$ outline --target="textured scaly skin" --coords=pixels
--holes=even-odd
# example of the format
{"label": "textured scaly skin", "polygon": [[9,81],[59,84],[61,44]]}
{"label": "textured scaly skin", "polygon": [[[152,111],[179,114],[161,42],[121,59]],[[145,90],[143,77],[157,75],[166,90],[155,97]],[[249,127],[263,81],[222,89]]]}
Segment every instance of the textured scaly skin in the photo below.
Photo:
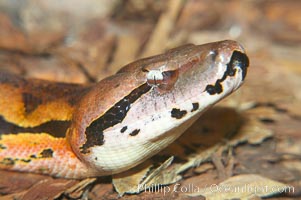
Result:
{"label": "textured scaly skin", "polygon": [[166,147],[176,139],[199,117],[202,112],[237,89],[244,82],[249,62],[244,50],[237,42],[228,40],[204,45],[188,45],[170,50],[163,54],[139,60],[124,67],[116,74],[93,85],[82,85],[50,82],[34,79],[24,79],[15,75],[0,73],[0,169],[47,174],[58,177],[73,178],[81,178],[114,174],[124,171],[137,165]]}
{"label": "textured scaly skin", "polygon": [[61,177],[77,177],[77,174],[88,174],[87,169],[82,162],[81,163],[71,149],[65,138],[55,138],[48,134],[44,133],[36,134],[21,133],[17,135],[3,135],[1,141],[2,145],[9,149],[9,158],[3,153],[8,153],[1,150],[0,156],[2,158],[1,168],[5,169],[21,171],[34,172],[46,174],[52,174],[59,170]]}

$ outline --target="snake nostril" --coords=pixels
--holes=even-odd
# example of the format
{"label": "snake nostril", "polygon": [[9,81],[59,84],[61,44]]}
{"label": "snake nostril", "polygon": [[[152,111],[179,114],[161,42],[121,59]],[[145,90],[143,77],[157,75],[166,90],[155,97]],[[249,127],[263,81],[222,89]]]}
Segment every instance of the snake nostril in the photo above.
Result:
{"label": "snake nostril", "polygon": [[239,51],[234,51],[231,58],[230,63],[232,69],[235,69],[233,68],[238,67],[242,69],[242,79],[244,80],[245,77],[247,73],[247,68],[249,65],[249,59],[246,54],[243,53]]}

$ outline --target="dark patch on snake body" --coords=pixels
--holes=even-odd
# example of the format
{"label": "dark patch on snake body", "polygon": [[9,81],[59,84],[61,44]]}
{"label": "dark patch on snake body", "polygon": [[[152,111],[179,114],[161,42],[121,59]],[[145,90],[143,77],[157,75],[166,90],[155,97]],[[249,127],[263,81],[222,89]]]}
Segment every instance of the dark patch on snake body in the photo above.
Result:
{"label": "dark patch on snake body", "polygon": [[1,164],[8,166],[12,166],[16,164],[16,162],[30,163],[31,161],[31,159],[25,159],[13,158],[15,159],[11,158],[4,158],[0,161],[0,165]]}
{"label": "dark patch on snake body", "polygon": [[18,126],[15,124],[7,122],[6,122],[0,114],[0,137],[2,133],[3,134],[9,134],[28,133],[35,133],[39,134],[42,132],[48,133],[53,136],[56,137],[60,138],[64,138],[66,134],[65,135],[66,131],[70,125],[70,121],[50,121],[35,127],[26,128]]}
{"label": "dark patch on snake body", "polygon": [[30,163],[31,161],[31,159],[22,159],[19,161],[26,163]]}
{"label": "dark patch on snake body", "polygon": [[29,156],[29,159],[21,158],[23,159],[19,158],[4,158],[0,161],[0,165],[1,164],[9,166],[12,166],[16,164],[16,162],[30,163],[33,159],[39,159],[48,158],[52,158],[53,156],[53,150],[49,148],[47,149],[45,149],[41,152],[39,157],[38,157],[35,155],[34,154]]}
{"label": "dark patch on snake body", "polygon": [[9,73],[0,72],[0,84],[8,85],[13,87],[20,91],[20,93],[22,96],[25,108],[27,114],[33,111],[38,105],[42,104],[46,104],[49,102],[54,102],[58,100],[58,99],[62,99],[66,102],[73,107],[79,100],[83,95],[91,89],[92,85],[85,86],[85,85],[71,83],[55,82],[45,80],[33,79],[26,79],[17,75]]}
{"label": "dark patch on snake body", "polygon": [[192,103],[192,107],[193,107],[191,111],[192,112],[193,112],[199,109],[199,103],[195,102],[197,103]]}
{"label": "dark patch on snake body", "polygon": [[223,93],[223,88],[221,83],[229,76],[235,76],[236,72],[235,66],[236,67],[240,67],[242,71],[242,79],[243,81],[247,73],[247,68],[249,65],[249,60],[247,56],[243,53],[238,51],[234,51],[231,57],[230,61],[227,65],[226,71],[224,73],[222,78],[217,80],[214,85],[207,85],[205,90],[211,95]]}
{"label": "dark patch on snake body", "polygon": [[135,89],[129,94],[122,99],[114,105],[103,115],[97,119],[95,120],[86,128],[85,133],[86,137],[86,141],[80,148],[82,153],[89,153],[90,151],[88,150],[90,147],[103,145],[105,141],[104,138],[103,131],[110,127],[112,127],[117,124],[122,122],[130,108],[133,103],[137,100],[144,94],[148,92],[151,88],[146,82]]}
{"label": "dark patch on snake body", "polygon": [[38,157],[35,155],[29,155],[31,156],[29,157],[34,159]]}
{"label": "dark patch on snake body", "polygon": [[50,149],[45,149],[40,153],[42,158],[52,158],[53,156],[53,150],[49,148]]}
{"label": "dark patch on snake body", "polygon": [[10,73],[6,73],[2,72],[0,74],[0,84],[6,84],[10,85],[14,87],[20,87],[26,83],[26,80],[18,76],[14,75]]}
{"label": "dark patch on snake body", "polygon": [[14,159],[10,158],[3,158],[0,162],[0,164],[11,166],[15,165],[15,163]]}
{"label": "dark patch on snake body", "polygon": [[41,104],[42,104],[42,99],[39,98],[35,96],[31,93],[26,93],[26,92],[22,94],[22,98],[24,103],[25,108],[25,112],[26,114],[30,114],[32,112]]}
{"label": "dark patch on snake body", "polygon": [[138,134],[140,131],[140,129],[136,129],[134,130],[129,134],[130,136],[134,136]]}
{"label": "dark patch on snake body", "polygon": [[175,108],[173,108],[171,112],[171,117],[178,119],[180,119],[186,115],[187,113],[187,111],[186,110],[182,110]]}

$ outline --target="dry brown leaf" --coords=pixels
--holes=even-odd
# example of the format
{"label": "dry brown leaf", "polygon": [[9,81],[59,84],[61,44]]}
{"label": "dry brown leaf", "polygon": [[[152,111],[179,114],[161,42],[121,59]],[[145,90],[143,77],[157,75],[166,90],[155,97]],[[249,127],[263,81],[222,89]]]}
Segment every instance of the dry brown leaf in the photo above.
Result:
{"label": "dry brown leaf", "polygon": [[286,160],[283,162],[282,162],[284,166],[288,169],[298,172],[301,172],[301,161],[296,159],[297,160],[293,160],[289,161],[291,160]]}
{"label": "dry brown leaf", "polygon": [[180,180],[181,178],[181,176],[177,175],[176,172],[176,168],[173,168],[169,170],[167,169],[171,164],[174,158],[175,157],[171,157],[168,159],[161,165],[154,170],[140,183],[144,190],[152,187],[157,187],[161,185],[166,185],[174,183]]}
{"label": "dry brown leaf", "polygon": [[167,171],[167,167],[171,165],[173,158],[171,157],[158,167],[154,169],[149,169],[153,166],[149,164],[151,162],[146,162],[133,169],[123,173],[119,174],[113,176],[113,183],[116,190],[121,197],[124,193],[130,194],[138,193],[152,187],[158,187],[162,185],[172,184],[182,178],[176,175],[175,170]]}
{"label": "dry brown leaf", "polygon": [[[26,191],[22,197],[23,200],[30,200],[49,199],[53,199],[58,197],[67,189],[77,183],[78,182],[74,180],[70,180],[58,179],[57,180],[48,178],[50,179],[45,179],[39,182],[32,187],[28,190]],[[44,189],[47,188],[47,190]]]}
{"label": "dry brown leaf", "polygon": [[242,175],[239,175],[232,177],[221,183],[212,185],[201,189],[197,192],[191,193],[187,195],[192,197],[201,196],[205,196],[207,200],[239,199],[246,200],[257,196],[262,197],[268,197],[273,195],[278,194],[284,193],[284,191],[289,190],[290,186],[284,184],[255,174],[246,174]]}
{"label": "dry brown leaf", "polygon": [[269,129],[268,129],[255,119],[251,118],[246,121],[239,131],[229,142],[229,143],[231,146],[235,146],[239,144],[240,143],[247,142],[250,144],[259,144],[264,140],[273,136],[273,132]]}
{"label": "dry brown leaf", "polygon": [[150,56],[156,54],[166,48],[167,47],[163,45],[165,44],[166,45],[168,41],[170,34],[173,29],[177,15],[179,14],[183,2],[180,0],[171,0],[170,2],[169,0],[167,12],[161,15],[159,20],[155,28],[154,29],[152,34],[146,47],[145,48],[144,52],[142,53],[142,57],[145,57]]}
{"label": "dry brown leaf", "polygon": [[138,193],[139,191],[138,186],[141,181],[146,177],[150,170],[153,165],[150,161],[147,161],[137,166],[136,167],[125,172],[114,175],[113,176],[112,182],[116,191],[117,191],[120,196],[121,196],[127,192],[132,193]]}
{"label": "dry brown leaf", "polygon": [[75,185],[71,187],[66,190],[65,189],[64,195],[68,196],[70,198],[74,199],[78,199],[82,197],[84,192],[88,192],[87,187],[92,184],[92,183],[96,181],[96,178],[88,178],[86,179],[85,179]]}
{"label": "dry brown leaf", "polygon": [[276,152],[285,154],[300,155],[301,153],[301,141],[299,140],[293,140],[289,138],[290,139],[284,139],[278,144],[276,148]]}
{"label": "dry brown leaf", "polygon": [[199,174],[207,172],[207,171],[212,169],[215,167],[210,163],[204,163],[194,169],[195,174],[196,173],[200,173]]}
{"label": "dry brown leaf", "polygon": [[[219,134],[224,136],[224,139],[227,139],[227,142],[225,143],[221,140],[223,142],[218,142],[214,145],[206,149],[202,148],[198,149],[196,154],[189,155],[187,162],[178,167],[178,174],[192,167],[195,167],[206,161],[211,160],[212,155],[219,149],[223,149],[222,151],[226,150],[230,147],[236,146],[241,143],[247,142],[251,144],[259,144],[267,138],[272,137],[272,131],[263,126],[260,122],[252,118],[247,120],[242,124],[240,128],[235,131],[235,128],[229,129],[230,124],[239,123],[239,120],[234,121],[235,117],[232,121],[227,121],[223,117],[227,116],[227,119],[229,120],[229,115],[222,116],[222,111],[219,116],[225,124],[226,129],[221,127],[223,127],[222,122],[220,125]],[[206,138],[198,140],[194,139],[191,141],[201,141],[206,143]],[[228,139],[226,136],[229,135],[230,132],[234,136]],[[231,132],[231,130],[236,132]],[[206,126],[209,127],[211,126]],[[211,135],[212,138],[212,134]]]}
{"label": "dry brown leaf", "polygon": [[137,35],[130,34],[128,35],[124,34],[126,35],[120,35],[116,43],[118,44],[115,50],[114,59],[113,57],[113,62],[111,63],[109,68],[112,73],[116,73],[122,66],[124,66],[129,63],[136,59],[137,54],[140,47],[140,42],[138,39]]}
{"label": "dry brown leaf", "polygon": [[190,168],[198,166],[202,163],[210,160],[211,157],[213,153],[215,153],[220,147],[220,145],[216,145],[204,151],[203,152],[196,155],[192,156],[189,157],[187,162],[178,167],[177,174],[179,174],[185,171]]}

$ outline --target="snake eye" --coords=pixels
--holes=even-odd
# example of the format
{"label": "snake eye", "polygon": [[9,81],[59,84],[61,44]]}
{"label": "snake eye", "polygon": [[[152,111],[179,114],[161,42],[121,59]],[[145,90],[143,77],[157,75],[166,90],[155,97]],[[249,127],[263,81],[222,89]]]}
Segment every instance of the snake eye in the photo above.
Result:
{"label": "snake eye", "polygon": [[163,90],[167,90],[172,88],[172,87],[175,83],[178,77],[178,72],[177,70],[167,71],[154,70],[150,70],[147,74],[147,83],[150,85],[158,87]]}
{"label": "snake eye", "polygon": [[234,51],[231,58],[230,63],[229,63],[232,69],[234,69],[238,67],[242,69],[242,79],[244,79],[247,73],[247,68],[249,65],[249,60],[247,56],[243,53],[239,51]]}
{"label": "snake eye", "polygon": [[150,70],[150,72],[149,70],[147,74],[146,78],[147,76],[147,81],[149,85],[156,86],[160,85],[162,82],[164,77],[163,76],[162,72],[159,70]]}

